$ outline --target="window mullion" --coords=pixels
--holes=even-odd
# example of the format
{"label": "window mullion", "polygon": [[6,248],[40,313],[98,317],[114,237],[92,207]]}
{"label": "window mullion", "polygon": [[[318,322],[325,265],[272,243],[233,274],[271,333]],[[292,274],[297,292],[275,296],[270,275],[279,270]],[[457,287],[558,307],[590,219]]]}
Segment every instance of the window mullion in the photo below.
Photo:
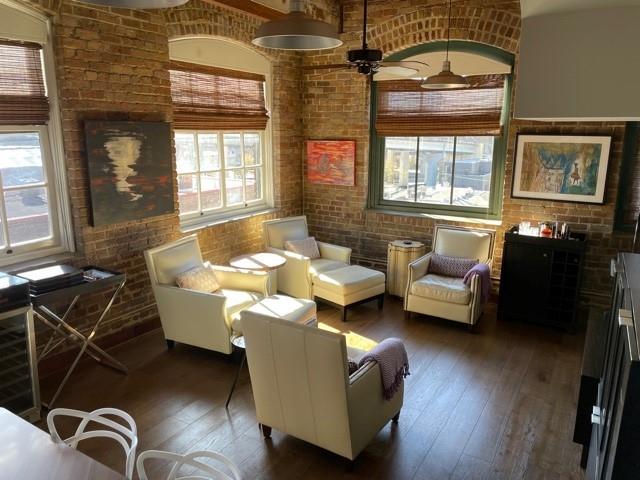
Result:
{"label": "window mullion", "polygon": [[449,205],[453,205],[454,186],[455,182],[455,167],[456,161],[457,141],[457,137],[453,137],[452,163],[450,191],[450,200]]}
{"label": "window mullion", "polygon": [[197,199],[197,209],[199,214],[202,215],[203,213],[202,209],[201,192],[200,166],[199,138],[197,132],[194,132],[194,149],[196,164],[196,177]]}
{"label": "window mullion", "polygon": [[242,169],[241,167],[242,187],[242,202],[246,208],[247,205],[246,198],[246,181],[245,183],[246,169],[244,151],[244,132],[240,132],[240,154]]}
{"label": "window mullion", "polygon": [[221,197],[222,203],[221,208],[226,210],[227,206],[226,183],[226,159],[224,153],[224,136],[222,132],[217,132],[218,138],[218,143],[220,163],[220,175]]}
{"label": "window mullion", "polygon": [[418,184],[418,175],[419,167],[418,169],[419,161],[419,151],[420,137],[416,137],[416,163],[415,167],[414,186],[414,202],[418,203],[417,202],[417,198],[418,194],[417,190]]}
{"label": "window mullion", "polygon": [[[0,221],[2,226],[2,230],[4,238],[5,252],[11,248],[11,244],[9,236],[8,223],[8,218],[6,210],[4,190],[3,188],[0,188]],[[3,185],[2,174],[1,168],[0,171],[0,185]]]}

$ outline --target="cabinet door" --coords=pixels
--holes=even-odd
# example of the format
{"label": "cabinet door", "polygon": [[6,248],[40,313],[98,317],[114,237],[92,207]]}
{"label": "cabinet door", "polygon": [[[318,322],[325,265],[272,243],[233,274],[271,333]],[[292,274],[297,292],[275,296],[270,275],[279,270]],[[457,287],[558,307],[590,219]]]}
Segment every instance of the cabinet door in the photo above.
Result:
{"label": "cabinet door", "polygon": [[544,321],[545,309],[548,299],[548,295],[551,261],[551,250],[540,246],[508,243],[504,248],[504,257],[500,297],[501,307],[501,314],[506,318],[520,319],[534,321]]}

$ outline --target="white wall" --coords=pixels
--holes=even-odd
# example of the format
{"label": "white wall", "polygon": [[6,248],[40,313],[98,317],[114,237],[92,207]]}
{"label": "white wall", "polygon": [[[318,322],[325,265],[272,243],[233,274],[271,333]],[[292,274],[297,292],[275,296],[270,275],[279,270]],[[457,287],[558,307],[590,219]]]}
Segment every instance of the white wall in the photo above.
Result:
{"label": "white wall", "polygon": [[31,11],[26,7],[20,4],[10,1],[0,0],[0,38],[28,41],[45,45],[48,40],[48,25],[45,18]]}
{"label": "white wall", "polygon": [[182,61],[260,74],[271,76],[271,65],[268,59],[254,50],[239,43],[212,37],[186,37],[171,40],[169,44],[169,53],[172,60]]}
{"label": "white wall", "polygon": [[516,89],[515,118],[547,120],[640,120],[640,7],[621,7],[542,15],[523,19]]}

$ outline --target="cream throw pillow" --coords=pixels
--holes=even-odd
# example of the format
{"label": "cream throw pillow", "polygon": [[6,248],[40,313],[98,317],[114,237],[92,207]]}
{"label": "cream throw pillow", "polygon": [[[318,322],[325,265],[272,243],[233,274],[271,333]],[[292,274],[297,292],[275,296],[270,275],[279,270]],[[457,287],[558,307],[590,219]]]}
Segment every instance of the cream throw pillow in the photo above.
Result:
{"label": "cream throw pillow", "polygon": [[220,288],[218,281],[212,268],[205,266],[193,268],[182,273],[176,277],[176,283],[178,287],[187,289],[210,293],[214,292]]}
{"label": "cream throw pillow", "polygon": [[311,259],[320,258],[320,255],[317,243],[314,237],[308,237],[301,240],[290,240],[285,242],[284,245],[286,250],[311,258]]}

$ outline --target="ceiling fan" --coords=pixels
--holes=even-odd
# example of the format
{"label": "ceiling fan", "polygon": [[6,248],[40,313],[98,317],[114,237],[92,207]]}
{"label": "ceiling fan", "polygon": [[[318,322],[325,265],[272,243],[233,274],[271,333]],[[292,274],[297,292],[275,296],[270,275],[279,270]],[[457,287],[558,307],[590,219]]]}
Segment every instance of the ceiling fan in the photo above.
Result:
{"label": "ceiling fan", "polygon": [[367,28],[368,0],[364,0],[364,7],[362,37],[362,47],[359,49],[352,49],[347,52],[347,63],[308,66],[307,69],[355,69],[359,73],[371,77],[379,72],[383,72],[400,77],[412,77],[419,72],[421,68],[428,66],[426,63],[417,61],[387,61],[383,60],[383,52],[378,49],[369,49],[367,42]]}

